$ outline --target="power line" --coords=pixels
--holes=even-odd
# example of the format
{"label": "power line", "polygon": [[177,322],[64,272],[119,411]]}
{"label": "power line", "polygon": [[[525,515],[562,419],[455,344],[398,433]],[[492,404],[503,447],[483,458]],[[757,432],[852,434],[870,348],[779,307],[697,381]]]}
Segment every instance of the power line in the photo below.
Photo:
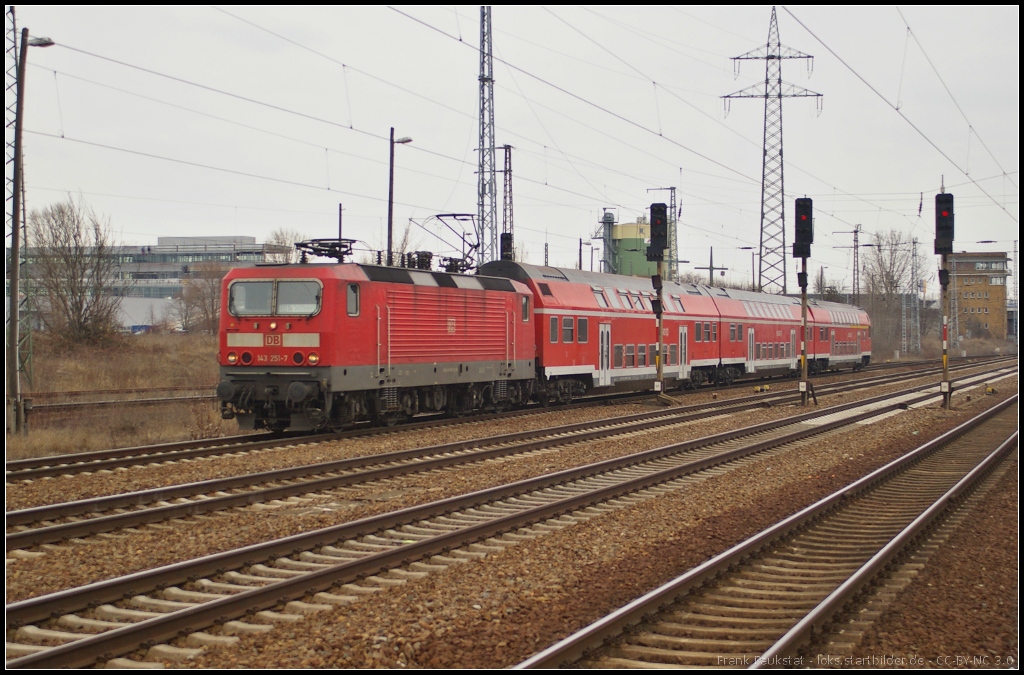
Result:
{"label": "power line", "polygon": [[[574,99],[609,115],[629,125],[663,139],[672,144],[713,164],[753,182],[758,182],[753,178],[681,143],[623,115],[591,101],[583,97],[507,61],[499,58],[498,60],[509,68],[513,69],[554,89]],[[412,16],[392,6],[387,8],[448,38],[464,44],[456,37],[422,20]]]}
{"label": "power line", "polygon": [[[928,63],[965,121],[968,125],[969,130],[979,141],[1002,172],[1008,179],[1008,174],[977,132],[964,111],[934,64],[928,55],[920,41],[909,25],[898,5],[896,8],[907,29],[908,32],[917,44]],[[1016,183],[1010,180],[1014,187],[1019,189]]]}
{"label": "power line", "polygon": [[993,203],[1000,208],[1015,222],[1019,222],[1018,218],[1014,216],[982,187],[963,169],[951,158],[915,124],[895,105],[891,102],[872,85],[830,47],[787,8],[783,6],[784,10],[839,61],[843,65],[902,118],[944,158],[953,166],[967,177],[975,187],[985,194]]}

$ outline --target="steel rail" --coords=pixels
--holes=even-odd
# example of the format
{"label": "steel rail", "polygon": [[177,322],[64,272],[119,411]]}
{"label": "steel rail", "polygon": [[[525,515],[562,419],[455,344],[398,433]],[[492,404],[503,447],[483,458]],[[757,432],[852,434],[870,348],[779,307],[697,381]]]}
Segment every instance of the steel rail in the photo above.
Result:
{"label": "steel rail", "polygon": [[980,463],[916,518],[877,553],[794,626],[757,660],[749,668],[756,669],[782,662],[811,640],[813,634],[826,626],[894,560],[908,546],[944,513],[982,480],[1005,456],[1018,447],[1020,431],[1014,431],[1012,435],[995,449]]}
{"label": "steel rail", "polygon": [[690,592],[774,542],[802,528],[825,513],[901,471],[938,449],[980,426],[1007,409],[1017,405],[1018,394],[1011,397],[949,431],[874,471],[697,566],[684,574],[633,601],[517,665],[514,669],[556,668],[563,664],[575,662],[588,651],[602,645],[605,640],[620,634],[630,627],[641,623],[646,615],[657,611]]}
{"label": "steel rail", "polygon": [[[142,642],[168,639],[181,633],[263,608],[375,572],[535,522],[558,516],[774,447],[794,442],[904,407],[907,403],[892,403],[862,413],[672,467],[475,526],[276,583],[147,620],[7,662],[9,668],[26,667],[81,666],[135,649]],[[427,517],[541,489],[639,463],[641,455],[651,459],[780,425],[774,422],[649,451],[630,458],[620,458],[573,469],[349,523],[171,565],[7,605],[9,628],[45,619],[56,612],[61,614],[157,588],[283,555],[291,555],[349,538],[398,526]],[[831,409],[789,418],[788,425],[837,412]],[[932,392],[914,399],[923,401],[935,396]]]}
{"label": "steel rail", "polygon": [[[177,518],[246,506],[256,503],[413,473],[417,473],[550,447],[676,424],[701,418],[750,410],[764,405],[764,399],[751,402],[724,401],[636,414],[601,420],[394,452],[332,461],[228,478],[218,479],[14,511],[7,514],[8,527],[142,505],[249,487],[255,484],[292,480],[333,472],[348,471],[352,473],[204,499],[53,525],[6,534],[5,544],[8,551]],[[799,394],[785,394],[771,400],[776,403],[797,399]],[[375,464],[381,468],[355,471]],[[486,448],[466,455],[466,449]],[[856,386],[869,386],[859,381]]]}
{"label": "steel rail", "polygon": [[[58,476],[88,471],[95,471],[158,461],[172,461],[224,453],[223,446],[238,445],[229,452],[236,452],[272,447],[275,439],[282,444],[295,439],[311,443],[338,439],[366,437],[395,431],[391,429],[361,427],[343,432],[312,435],[300,432],[284,432],[253,434],[106,450],[9,461],[6,465],[6,482]],[[543,411],[542,407],[535,406],[522,410],[489,414],[454,420],[430,420],[401,425],[402,430],[424,429],[446,424],[474,423]],[[828,393],[836,387],[855,387],[864,382],[884,381],[888,378],[909,379],[926,376],[931,370],[893,375],[882,375],[851,382],[836,383],[821,389],[822,393]],[[636,398],[636,393],[589,397],[585,404],[598,405],[613,400]],[[768,400],[778,395],[778,391],[760,395]],[[137,458],[138,462],[127,462],[131,458]],[[267,437],[270,445],[262,444]]]}

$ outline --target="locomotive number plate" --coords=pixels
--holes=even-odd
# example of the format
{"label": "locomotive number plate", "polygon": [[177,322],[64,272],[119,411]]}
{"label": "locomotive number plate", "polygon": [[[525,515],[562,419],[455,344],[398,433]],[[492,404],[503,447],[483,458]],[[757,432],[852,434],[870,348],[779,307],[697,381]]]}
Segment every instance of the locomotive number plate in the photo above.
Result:
{"label": "locomotive number plate", "polygon": [[277,334],[265,334],[265,340],[264,344],[268,347],[277,346],[281,346],[282,342],[282,336]]}

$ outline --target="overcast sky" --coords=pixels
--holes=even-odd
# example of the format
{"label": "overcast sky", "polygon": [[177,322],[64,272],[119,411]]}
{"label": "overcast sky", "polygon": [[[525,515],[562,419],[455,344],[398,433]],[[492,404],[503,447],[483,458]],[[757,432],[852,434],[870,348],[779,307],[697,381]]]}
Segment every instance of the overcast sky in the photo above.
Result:
{"label": "overcast sky", "polygon": [[[28,208],[39,209],[72,193],[105,217],[121,242],[151,246],[158,236],[251,235],[262,241],[280,226],[313,238],[337,236],[339,202],[344,204],[344,234],[363,248],[382,248],[386,237],[389,127],[414,141],[395,148],[395,226],[399,234],[412,219],[414,247],[452,255],[456,237],[428,218],[439,213],[476,213],[479,74],[479,7],[81,7],[17,6],[18,27],[55,40],[56,47],[30,49],[26,79],[25,168]],[[589,242],[606,207],[627,223],[669,194],[647,189],[676,186],[681,213],[679,240],[683,271],[708,264],[709,249],[735,282],[751,278],[751,250],[759,241],[764,100],[734,100],[727,116],[721,97],[764,80],[764,62],[744,62],[737,78],[730,59],[766,43],[771,7],[597,7],[497,7],[493,9],[496,143],[513,145],[515,232],[531,263],[542,263],[546,241],[552,265],[575,266],[580,237]],[[956,250],[1012,251],[1018,230],[1019,138],[1019,7],[782,7],[777,8],[781,43],[815,57],[811,77],[803,60],[784,61],[783,80],[822,94],[820,115],[812,98],[784,101],[786,227],[791,234],[794,198],[813,197],[817,229],[810,270],[851,283],[852,261],[852,230],[859,223],[866,235],[896,229],[920,240],[920,253],[933,259],[934,198],[943,180],[956,199]],[[795,264],[789,260],[790,292],[795,291]]]}

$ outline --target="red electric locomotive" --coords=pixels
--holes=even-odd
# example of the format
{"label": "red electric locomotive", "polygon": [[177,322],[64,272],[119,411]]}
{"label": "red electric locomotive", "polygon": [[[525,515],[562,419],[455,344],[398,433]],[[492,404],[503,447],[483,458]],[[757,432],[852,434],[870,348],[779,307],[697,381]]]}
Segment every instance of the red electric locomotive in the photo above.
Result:
{"label": "red electric locomotive", "polygon": [[301,264],[232,269],[223,280],[219,354],[222,378],[217,390],[223,418],[236,418],[241,428],[293,429],[342,428],[356,420],[370,419],[387,424],[421,411],[447,411],[455,415],[486,406],[516,405],[534,395],[535,361],[532,295],[527,287],[508,279],[352,264]]}

